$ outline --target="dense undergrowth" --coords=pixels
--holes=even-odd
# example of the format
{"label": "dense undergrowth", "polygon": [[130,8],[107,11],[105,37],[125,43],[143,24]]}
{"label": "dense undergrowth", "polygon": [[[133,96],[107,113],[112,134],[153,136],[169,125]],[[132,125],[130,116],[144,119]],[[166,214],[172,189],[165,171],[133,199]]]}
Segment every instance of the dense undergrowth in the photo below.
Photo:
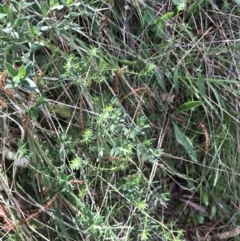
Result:
{"label": "dense undergrowth", "polygon": [[239,106],[240,7],[231,1],[182,0],[164,1],[130,0],[88,1],[58,0],[42,1],[20,1],[8,0],[1,3],[0,10],[0,103],[1,129],[0,216],[1,222],[0,237],[4,240],[115,240],[170,240],[239,240],[240,221],[239,217],[240,195],[239,181],[240,167],[239,153],[240,149]]}

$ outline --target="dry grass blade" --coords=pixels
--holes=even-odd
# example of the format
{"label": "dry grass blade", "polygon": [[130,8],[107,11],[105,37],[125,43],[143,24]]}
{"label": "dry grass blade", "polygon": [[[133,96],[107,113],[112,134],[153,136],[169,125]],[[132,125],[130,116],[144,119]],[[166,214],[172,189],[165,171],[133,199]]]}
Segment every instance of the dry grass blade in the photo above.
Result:
{"label": "dry grass blade", "polygon": [[236,236],[240,235],[240,227],[238,227],[230,231],[224,232],[222,233],[209,236],[203,240],[209,241],[222,240],[227,240],[231,238],[238,237]]}
{"label": "dry grass blade", "polygon": [[43,208],[41,208],[36,211],[30,215],[26,218],[23,219],[19,221],[19,225],[21,225],[25,223],[30,221],[32,219],[38,215],[46,209],[51,206],[51,205],[57,197],[58,193],[54,195],[51,200],[48,201],[47,204],[44,205]]}
{"label": "dry grass blade", "polygon": [[17,232],[16,231],[16,230],[13,224],[9,219],[8,216],[9,216],[6,210],[6,209],[3,204],[0,204],[0,216],[3,220],[3,229],[5,233],[11,231]]}

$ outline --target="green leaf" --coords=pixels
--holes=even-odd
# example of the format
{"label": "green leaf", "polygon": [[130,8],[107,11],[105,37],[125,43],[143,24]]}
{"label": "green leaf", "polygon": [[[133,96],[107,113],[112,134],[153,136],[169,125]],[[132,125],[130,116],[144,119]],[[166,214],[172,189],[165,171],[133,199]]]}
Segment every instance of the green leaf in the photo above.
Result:
{"label": "green leaf", "polygon": [[45,19],[46,15],[47,17],[48,7],[46,3],[46,1],[41,1],[40,3],[40,7],[42,14]]}
{"label": "green leaf", "polygon": [[207,193],[204,191],[202,187],[201,186],[200,193],[201,197],[205,206],[208,206],[209,205],[209,201]]}
{"label": "green leaf", "polygon": [[73,158],[70,162],[70,167],[74,172],[74,170],[78,170],[83,166],[84,162],[81,158],[77,157]]}
{"label": "green leaf", "polygon": [[24,10],[25,9],[28,8],[35,4],[34,2],[28,3],[24,1],[22,6]]}
{"label": "green leaf", "polygon": [[162,16],[161,19],[164,23],[165,22],[174,16],[175,13],[173,12],[168,12]]}
{"label": "green leaf", "polygon": [[67,3],[67,7],[68,6],[73,3],[73,0],[67,0],[66,5]]}
{"label": "green leaf", "polygon": [[22,83],[25,88],[31,91],[38,92],[38,90],[35,82],[29,78],[26,78]]}
{"label": "green leaf", "polygon": [[41,42],[37,42],[37,41],[33,43],[31,47],[31,53],[34,53],[41,47],[45,45]]}
{"label": "green leaf", "polygon": [[11,89],[19,87],[18,86],[18,84],[16,84],[13,82],[9,83],[8,83],[5,88],[7,89]]}
{"label": "green leaf", "polygon": [[11,24],[12,26],[14,24],[13,11],[9,8],[8,7],[7,12],[8,20]]}
{"label": "green leaf", "polygon": [[154,71],[155,72],[155,76],[160,87],[166,92],[167,92],[166,89],[165,83],[164,76],[161,71],[156,65]]}
{"label": "green leaf", "polygon": [[19,76],[15,76],[13,79],[13,83],[16,85],[20,84],[20,80]]}
{"label": "green leaf", "polygon": [[23,25],[24,22],[29,22],[32,17],[33,19],[34,15],[30,15],[27,17],[19,17],[16,22],[16,23],[14,24],[18,26]]}
{"label": "green leaf", "polygon": [[13,88],[17,88],[18,87],[20,83],[20,79],[19,76],[15,76],[12,81],[12,82],[7,84],[6,87],[7,88],[12,89]]}
{"label": "green leaf", "polygon": [[25,77],[26,73],[26,67],[22,65],[19,70],[18,72],[18,76],[20,80],[21,79]]}
{"label": "green leaf", "polygon": [[148,10],[150,9],[144,11],[144,13],[143,18],[146,23],[149,27],[149,29],[155,34],[155,38],[156,37],[162,38],[164,36],[163,27],[166,21],[169,19],[173,16],[174,16],[174,12],[168,12],[162,16],[158,18],[156,18],[155,13],[153,10]]}
{"label": "green leaf", "polygon": [[5,61],[4,63],[8,73],[11,77],[13,77],[17,76],[17,72],[12,66],[12,65]]}
{"label": "green leaf", "polygon": [[[224,104],[225,103],[221,101],[222,99],[220,95],[219,96],[219,92],[215,86],[210,83],[208,83],[208,85],[211,89],[214,95],[217,102],[217,105],[221,115],[220,114],[221,118],[222,121],[224,117],[223,110],[226,110],[226,108]],[[215,110],[217,109],[215,108],[214,108]],[[216,85],[217,87],[217,84]]]}
{"label": "green leaf", "polygon": [[149,9],[148,9],[144,11],[143,18],[147,25],[148,24],[149,24],[154,20],[155,16],[154,17],[155,14],[153,10]]}
{"label": "green leaf", "polygon": [[56,0],[51,0],[49,1],[50,7],[51,9],[54,5],[58,5],[58,1]]}
{"label": "green leaf", "polygon": [[203,101],[190,101],[188,102],[187,102],[180,106],[176,111],[176,113],[177,113],[189,110],[194,110],[195,108],[203,103]]}
{"label": "green leaf", "polygon": [[25,76],[29,76],[31,72],[33,65],[33,64],[34,63],[30,62],[26,65],[25,70],[26,68]]}
{"label": "green leaf", "polygon": [[203,97],[206,96],[206,92],[205,83],[203,79],[201,78],[200,77],[197,81],[198,88],[199,92]]}
{"label": "green leaf", "polygon": [[51,7],[51,10],[60,10],[64,8],[64,5],[58,5]]}
{"label": "green leaf", "polygon": [[42,31],[47,31],[53,28],[51,27],[53,26],[43,26],[39,29]]}
{"label": "green leaf", "polygon": [[210,219],[211,219],[216,215],[217,209],[215,205],[213,205],[211,209]]}
{"label": "green leaf", "polygon": [[192,2],[195,2],[190,6],[188,12],[187,10],[186,16],[187,18],[193,15],[194,15],[194,13],[203,7],[207,2],[206,0],[197,0]]}
{"label": "green leaf", "polygon": [[177,66],[174,70],[173,79],[176,96],[177,95],[179,94],[179,88],[178,73],[178,68]]}
{"label": "green leaf", "polygon": [[236,4],[240,6],[240,0],[233,0]]}
{"label": "green leaf", "polygon": [[0,13],[0,20],[6,17],[8,15],[6,14]]}
{"label": "green leaf", "polygon": [[51,105],[51,112],[52,112],[57,115],[67,119],[70,118],[71,118],[72,114],[71,109],[67,106],[58,104],[55,104]]}
{"label": "green leaf", "polygon": [[187,137],[175,123],[173,123],[175,135],[177,142],[184,147],[184,148],[190,157],[194,162],[198,162],[196,153],[193,147],[192,141]]}
{"label": "green leaf", "polygon": [[181,11],[186,9],[187,5],[187,0],[173,0],[173,2],[176,6],[177,5],[178,12],[179,11]]}
{"label": "green leaf", "polygon": [[151,31],[155,32],[155,37],[159,37],[160,38],[164,37],[165,34],[163,29],[164,27],[165,22],[173,16],[174,16],[174,12],[169,12],[165,14],[159,18],[155,20],[154,21],[151,25]]}
{"label": "green leaf", "polygon": [[203,224],[204,222],[204,217],[203,216],[199,214],[195,214],[194,217],[194,221],[199,224]]}

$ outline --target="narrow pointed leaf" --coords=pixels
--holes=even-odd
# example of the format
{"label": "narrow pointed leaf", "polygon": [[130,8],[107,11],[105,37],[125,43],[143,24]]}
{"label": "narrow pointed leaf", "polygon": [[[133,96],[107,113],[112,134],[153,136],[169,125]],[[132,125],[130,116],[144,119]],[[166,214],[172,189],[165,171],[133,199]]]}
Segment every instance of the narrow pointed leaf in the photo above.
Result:
{"label": "narrow pointed leaf", "polygon": [[203,103],[202,101],[191,101],[187,102],[182,105],[177,109],[176,113],[182,112],[184,111],[191,110],[195,109],[195,108]]}
{"label": "narrow pointed leaf", "polygon": [[192,161],[197,162],[198,162],[196,153],[193,146],[192,142],[182,131],[175,123],[173,123],[174,129],[175,134],[177,142],[184,147],[184,148],[188,154]]}
{"label": "narrow pointed leaf", "polygon": [[13,77],[17,76],[17,72],[12,66],[12,65],[7,62],[5,62],[5,66],[9,75],[12,77]]}

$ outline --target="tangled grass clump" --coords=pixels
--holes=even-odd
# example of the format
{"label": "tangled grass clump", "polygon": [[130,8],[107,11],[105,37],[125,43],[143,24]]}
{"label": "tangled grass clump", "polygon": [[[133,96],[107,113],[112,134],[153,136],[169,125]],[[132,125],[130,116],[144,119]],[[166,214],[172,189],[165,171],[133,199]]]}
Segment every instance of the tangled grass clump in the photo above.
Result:
{"label": "tangled grass clump", "polygon": [[238,239],[239,233],[238,211],[240,192],[238,182],[240,170],[239,163],[239,79],[239,49],[239,6],[233,2],[192,0],[142,1],[76,1],[70,0],[32,1],[20,1],[8,0],[0,4],[0,124],[1,162],[0,179],[1,193],[0,214],[2,227],[0,235],[8,240],[165,240],[173,241],[188,240],[211,240]]}

